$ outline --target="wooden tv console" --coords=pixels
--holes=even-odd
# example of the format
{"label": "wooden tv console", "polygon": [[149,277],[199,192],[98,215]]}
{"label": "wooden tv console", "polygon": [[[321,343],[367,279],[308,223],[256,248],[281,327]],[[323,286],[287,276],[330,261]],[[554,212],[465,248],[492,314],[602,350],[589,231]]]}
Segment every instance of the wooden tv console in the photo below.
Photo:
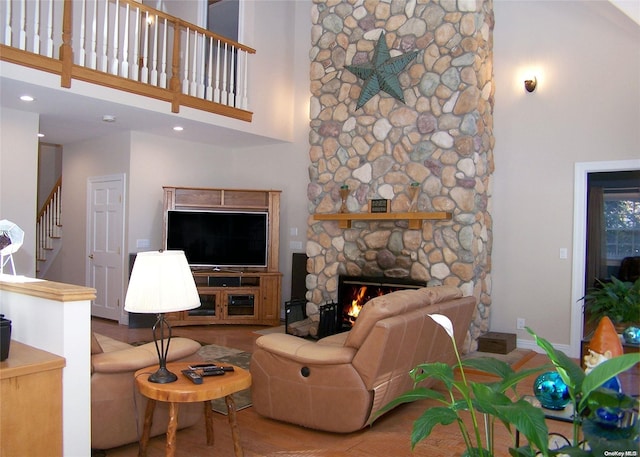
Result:
{"label": "wooden tv console", "polygon": [[[206,188],[164,187],[164,230],[166,230],[167,214],[168,210],[216,210],[267,211],[269,219],[269,240],[267,252],[267,267],[246,269],[194,270],[194,276],[202,304],[198,309],[167,314],[167,319],[174,325],[233,324],[278,325],[280,321],[281,282],[282,274],[278,271],[279,255],[279,211],[280,191],[273,190],[218,189]],[[162,237],[166,241],[166,232]]]}

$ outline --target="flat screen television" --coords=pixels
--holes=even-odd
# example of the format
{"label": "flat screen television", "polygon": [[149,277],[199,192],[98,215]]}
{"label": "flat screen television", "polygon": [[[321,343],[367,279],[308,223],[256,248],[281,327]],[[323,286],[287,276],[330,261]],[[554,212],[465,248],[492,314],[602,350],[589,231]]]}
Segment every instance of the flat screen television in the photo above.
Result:
{"label": "flat screen television", "polygon": [[267,267],[268,237],[268,212],[194,211],[178,210],[169,210],[167,215],[166,248],[170,250],[183,250],[189,264],[193,267]]}

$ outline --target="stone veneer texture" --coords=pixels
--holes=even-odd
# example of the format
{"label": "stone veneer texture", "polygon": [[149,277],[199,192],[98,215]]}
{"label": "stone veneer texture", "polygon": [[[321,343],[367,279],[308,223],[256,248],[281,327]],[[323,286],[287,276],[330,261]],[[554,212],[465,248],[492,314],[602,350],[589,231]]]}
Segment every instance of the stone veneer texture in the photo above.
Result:
{"label": "stone veneer texture", "polygon": [[[338,275],[352,275],[402,277],[427,281],[429,285],[447,284],[460,287],[465,295],[477,296],[478,307],[465,344],[465,351],[475,350],[478,336],[488,329],[490,307],[492,226],[489,204],[493,167],[493,85],[492,74],[493,0],[314,0],[312,7],[311,52],[310,163],[307,287],[308,313],[313,314],[322,303],[336,300]],[[419,54],[399,75],[405,104],[380,91],[359,110],[356,105],[363,82],[343,67],[371,61],[375,44],[383,31],[392,57],[418,49]],[[350,192],[347,202],[349,212],[368,212],[368,200],[375,198],[390,199],[391,212],[406,212],[411,202],[407,190],[413,181],[420,184],[418,211],[449,211],[453,216],[451,221],[425,221],[419,230],[409,230],[407,221],[354,221],[350,229],[340,229],[336,221],[315,221],[312,214],[338,212],[341,202],[339,187],[348,185]]]}

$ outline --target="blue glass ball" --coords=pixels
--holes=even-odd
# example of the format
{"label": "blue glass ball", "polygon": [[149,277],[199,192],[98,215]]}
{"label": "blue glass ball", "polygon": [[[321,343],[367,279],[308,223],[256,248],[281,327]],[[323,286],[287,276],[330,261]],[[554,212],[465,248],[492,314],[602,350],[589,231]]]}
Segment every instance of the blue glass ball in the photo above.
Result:
{"label": "blue glass ball", "polygon": [[626,343],[635,344],[640,344],[640,328],[632,326],[631,326],[627,328],[626,328],[623,333],[623,337]]}
{"label": "blue glass ball", "polygon": [[604,383],[603,383],[602,387],[613,390],[620,393],[622,392],[622,386],[620,380],[617,376],[611,378]]}
{"label": "blue glass ball", "polygon": [[569,390],[568,387],[557,372],[553,371],[544,373],[537,377],[533,386],[534,394],[544,408],[556,410],[564,409],[570,400]]}
{"label": "blue glass ball", "polygon": [[601,407],[596,410],[595,415],[595,419],[598,424],[606,428],[613,428],[617,427],[619,423],[622,419],[624,414],[623,410],[619,408]]}

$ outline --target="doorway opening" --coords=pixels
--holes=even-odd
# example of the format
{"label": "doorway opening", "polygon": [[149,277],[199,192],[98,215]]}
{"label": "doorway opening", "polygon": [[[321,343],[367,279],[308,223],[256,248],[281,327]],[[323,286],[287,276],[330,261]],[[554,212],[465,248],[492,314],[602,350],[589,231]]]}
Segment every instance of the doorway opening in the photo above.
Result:
{"label": "doorway opening", "polygon": [[587,231],[588,183],[590,174],[599,173],[610,173],[631,171],[640,172],[640,160],[623,160],[619,161],[589,162],[575,163],[574,194],[574,225],[572,277],[572,305],[570,339],[570,356],[578,357],[580,353],[580,345],[583,335],[584,328],[583,305],[582,298],[589,286],[587,282]]}
{"label": "doorway opening", "polygon": [[[632,282],[637,279],[640,266],[640,171],[621,171],[617,172],[599,172],[589,173],[587,177],[587,220],[585,284],[587,290],[610,281],[613,276],[619,280]],[[588,312],[584,312],[583,337],[594,331],[597,323],[589,320]]]}

